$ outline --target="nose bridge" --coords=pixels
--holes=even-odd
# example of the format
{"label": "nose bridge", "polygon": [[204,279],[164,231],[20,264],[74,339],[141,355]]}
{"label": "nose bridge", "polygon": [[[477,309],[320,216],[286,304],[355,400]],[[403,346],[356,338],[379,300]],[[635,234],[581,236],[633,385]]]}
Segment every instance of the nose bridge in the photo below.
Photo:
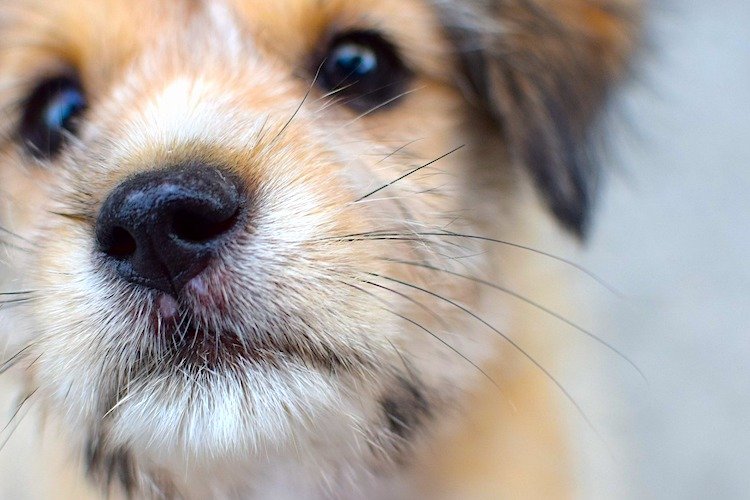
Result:
{"label": "nose bridge", "polygon": [[213,144],[219,144],[230,139],[229,130],[243,135],[246,143],[251,137],[255,125],[260,120],[247,110],[242,109],[242,100],[232,94],[236,93],[229,85],[222,85],[214,79],[201,75],[182,74],[174,79],[155,92],[152,98],[146,104],[141,112],[142,132],[145,136],[143,141],[158,146],[161,141],[165,146],[198,142]]}
{"label": "nose bridge", "polygon": [[209,137],[214,142],[236,138],[237,143],[247,143],[254,131],[266,118],[271,111],[284,109],[284,102],[297,100],[292,97],[296,91],[290,71],[274,58],[262,53],[255,45],[250,27],[241,27],[234,12],[222,2],[204,2],[184,26],[173,25],[174,36],[161,38],[157,44],[146,49],[134,62],[135,85],[145,89],[145,100],[139,97],[137,103],[122,103],[126,106],[137,105],[138,120],[148,130],[163,138],[196,139]]}
{"label": "nose bridge", "polygon": [[[101,120],[101,140],[97,141],[102,176],[94,178],[96,202],[101,203],[118,184],[130,176],[174,165],[197,163],[216,165],[239,176],[248,187],[257,186],[278,174],[291,176],[298,172],[294,167],[320,154],[320,134],[307,126],[313,122],[310,109],[296,110],[304,96],[306,82],[295,82],[271,69],[266,76],[246,71],[219,73],[188,72],[193,70],[187,65],[169,78],[152,80],[146,78],[140,71],[128,85],[133,91],[114,89],[111,105],[107,105]],[[77,178],[83,174],[73,173]]]}
{"label": "nose bridge", "polygon": [[122,157],[132,156],[133,149],[155,152],[166,150],[171,152],[197,144],[204,144],[213,148],[238,149],[250,149],[258,143],[264,129],[275,128],[290,118],[301,97],[296,97],[297,89],[274,70],[261,64],[256,64],[257,71],[252,74],[246,69],[236,71],[225,68],[214,71],[184,69],[166,81],[143,82],[143,93],[117,105],[129,119],[124,123],[119,123],[114,133],[129,138],[124,144],[131,151],[122,151]]}
{"label": "nose bridge", "polygon": [[[258,146],[262,146],[263,137],[273,138],[295,112],[311,83],[298,77],[288,65],[255,46],[252,27],[238,21],[232,11],[222,6],[225,2],[206,2],[180,25],[177,19],[166,24],[169,32],[152,44],[144,44],[121,70],[121,76],[96,107],[101,113],[94,118],[104,139],[101,143],[108,165],[119,174],[127,175],[151,165],[158,166],[200,160],[203,153],[222,155],[228,153],[250,152]],[[298,112],[290,128],[295,128],[304,115],[311,116],[309,103]]]}

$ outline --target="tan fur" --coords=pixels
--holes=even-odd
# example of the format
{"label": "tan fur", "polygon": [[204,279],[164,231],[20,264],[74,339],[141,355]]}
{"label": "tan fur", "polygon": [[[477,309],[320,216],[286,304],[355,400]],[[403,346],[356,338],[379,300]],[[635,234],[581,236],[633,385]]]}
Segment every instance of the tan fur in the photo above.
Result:
{"label": "tan fur", "polygon": [[[413,261],[520,289],[538,288],[538,297],[554,300],[559,286],[533,274],[539,256],[497,242],[508,241],[531,246],[564,238],[544,209],[547,204],[567,228],[582,234],[590,207],[594,177],[586,146],[610,89],[625,74],[637,31],[636,0],[515,0],[510,2],[441,0],[292,0],[257,2],[238,0],[19,0],[0,6],[0,229],[0,248],[4,255],[0,291],[34,290],[34,299],[0,313],[9,356],[28,345],[13,371],[44,417],[44,451],[72,458],[69,470],[49,478],[61,499],[67,482],[80,489],[82,448],[97,444],[89,475],[100,492],[127,493],[111,475],[126,474],[135,497],[390,498],[566,498],[574,489],[557,389],[542,371],[500,335],[506,335],[551,368],[555,347],[529,333],[535,320],[514,298],[457,275],[393,261]],[[286,342],[292,354],[204,370],[172,367],[144,319],[157,312],[158,295],[112,278],[97,266],[93,228],[108,194],[134,174],[193,161],[218,166],[239,176],[257,207],[241,238],[189,286],[187,301],[205,323],[267,335],[255,341],[271,350]],[[413,74],[405,95],[391,105],[361,116],[311,83],[330,38],[350,30],[378,30],[395,46]],[[16,131],[25,97],[38,80],[71,69],[77,70],[90,101],[79,133],[52,162],[35,160],[22,150]],[[396,401],[414,412],[413,428],[403,437],[386,425],[382,401]],[[358,241],[349,237],[370,231],[406,236]],[[448,156],[410,175],[404,174],[453,150]],[[399,181],[366,199],[362,196],[402,176]],[[460,238],[453,232],[489,238]]]}

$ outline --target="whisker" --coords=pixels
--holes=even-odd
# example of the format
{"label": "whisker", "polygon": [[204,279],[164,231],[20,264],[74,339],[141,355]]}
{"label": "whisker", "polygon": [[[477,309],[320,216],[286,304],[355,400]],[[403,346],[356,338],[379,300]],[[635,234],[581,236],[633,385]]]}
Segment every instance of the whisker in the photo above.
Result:
{"label": "whisker", "polygon": [[5,432],[10,424],[11,424],[25,404],[33,395],[37,392],[38,388],[33,391],[25,396],[22,400],[17,406],[9,420],[0,432]]}
{"label": "whisker", "polygon": [[[382,237],[377,233],[362,233],[358,235],[350,235],[339,237],[322,238],[316,241],[325,241],[336,240],[348,242],[371,241],[397,241],[412,242],[424,244],[430,243],[431,245],[438,244],[445,246],[449,246],[457,248],[461,248],[459,244],[448,242],[434,242],[418,236],[414,236],[410,237],[406,236],[386,236]],[[451,256],[448,258],[455,259],[460,258],[455,256]],[[402,233],[406,235],[410,233]]]}
{"label": "whisker", "polygon": [[433,266],[425,263],[387,258],[381,259],[389,262],[419,267],[445,273],[451,275],[493,288],[524,302],[552,317],[553,317],[569,326],[592,339],[609,350],[614,353],[633,368],[641,377],[644,381],[648,382],[647,378],[640,368],[629,358],[621,351],[597,335],[568,319],[561,314],[548,308],[537,302],[506,287],[482,279]]}
{"label": "whisker", "polygon": [[102,421],[117,409],[128,401],[134,396],[134,392],[130,391],[131,380],[128,380],[126,387],[126,393],[121,397],[119,399],[113,406],[102,415],[101,419]]}
{"label": "whisker", "polygon": [[[400,359],[403,366],[415,386],[418,385],[417,379],[416,375],[412,369],[401,351],[387,338],[385,338],[386,342],[389,344]],[[373,294],[362,289],[358,287],[357,288],[361,291],[377,299],[379,298]]]}
{"label": "whisker", "polygon": [[344,86],[338,87],[330,91],[325,93],[315,100],[313,103],[317,103],[324,100],[329,98],[350,88],[356,84],[352,83]]}
{"label": "whisker", "polygon": [[43,354],[44,353],[40,354],[26,367],[27,370],[31,368],[40,360],[43,355]]}
{"label": "whisker", "polygon": [[[333,87],[333,89],[324,94],[313,102],[316,103],[326,99],[344,91],[356,85],[357,82],[353,82],[346,85]],[[347,103],[359,97],[368,96],[378,92],[394,85],[395,84],[389,84],[377,88],[368,92],[352,98],[341,101]],[[354,76],[358,69],[353,69],[348,74],[343,77],[341,81],[345,81]],[[318,73],[327,61],[326,57],[321,63],[318,69]]]}
{"label": "whisker", "polygon": [[414,139],[400,146],[376,162],[373,166],[376,166],[386,161],[395,155],[396,155],[408,147],[422,139]]}
{"label": "whisker", "polygon": [[383,190],[404,179],[425,168],[430,166],[463,148],[466,145],[461,145],[424,164],[413,169],[391,181],[383,185],[361,197],[353,202],[355,203],[359,202]]}
{"label": "whisker", "polygon": [[[348,105],[358,99],[364,98],[375,94],[386,89],[394,87],[395,84],[391,83],[374,89],[364,93],[351,96],[338,96],[331,100],[321,107],[319,111],[323,111],[335,105]],[[421,90],[421,88],[403,92],[394,98],[392,98],[367,111],[365,115],[359,116],[355,121],[362,117],[376,110],[385,105],[389,104],[395,100],[417,90]],[[356,85],[356,83],[352,83],[338,90],[332,91],[315,101],[317,102],[325,97],[330,97],[341,92],[341,91]]]}
{"label": "whisker", "polygon": [[[30,240],[13,231],[2,226],[0,226],[0,234],[4,234],[4,235],[9,237],[13,240],[17,240],[21,242],[32,246],[30,247],[34,249],[37,245]],[[25,251],[29,251],[26,247],[19,245],[16,241],[12,241],[5,239],[0,239],[0,245],[6,246],[18,250]]]}
{"label": "whisker", "polygon": [[383,309],[388,312],[408,322],[424,331],[470,364],[476,369],[499,390],[503,392],[501,386],[490,376],[484,370],[453,346],[433,332],[414,320],[396,312],[388,309]]}
{"label": "whisker", "polygon": [[303,107],[314,87],[320,74],[320,72],[325,62],[324,60],[318,67],[314,76],[307,90],[299,104],[291,116],[288,120],[279,131],[267,147],[271,147],[284,133],[299,113]]}
{"label": "whisker", "polygon": [[[500,385],[484,370],[455,347],[439,336],[432,331],[410,318],[396,312],[387,307],[380,307],[385,311],[392,314],[417,327],[427,333],[436,340],[452,351],[477,370],[499,390],[506,398],[510,403],[514,410],[516,410],[515,406],[510,401]],[[370,292],[350,283],[342,282],[374,298],[382,303],[388,304],[383,299]],[[409,372],[413,376],[403,356],[389,340],[389,344],[394,348]],[[402,297],[401,293],[386,287],[381,287],[398,295]],[[369,284],[375,284],[371,282],[365,282]]]}
{"label": "whisker", "polygon": [[3,374],[14,366],[28,355],[30,348],[35,344],[32,343],[25,346],[18,351],[12,356],[5,361],[0,364],[0,375]]}
{"label": "whisker", "polygon": [[424,304],[409,296],[408,295],[380,284],[367,280],[362,280],[362,282],[390,292],[404,299],[420,308],[436,319],[440,322],[442,327],[447,329],[448,325],[442,317]]}
{"label": "whisker", "polygon": [[512,242],[477,235],[463,234],[449,231],[445,231],[433,234],[429,233],[417,233],[421,235],[458,237],[500,244],[514,248],[528,251],[547,257],[564,264],[583,273],[598,283],[610,292],[620,297],[625,295],[605,280],[581,265],[569,259],[538,249],[528,246]]}
{"label": "whisker", "polygon": [[426,289],[410,283],[394,278],[374,273],[366,273],[375,277],[397,283],[402,285],[422,292],[445,302],[467,314],[494,332],[502,338],[542,372],[555,385],[574,407],[590,428],[601,438],[600,434],[586,413],[572,395],[553,374],[516,342],[507,335],[486,321],[469,309],[452,300]]}
{"label": "whisker", "polygon": [[78,223],[85,224],[89,224],[93,222],[91,217],[89,215],[78,213],[70,213],[55,211],[48,211],[49,214],[64,218],[72,221]]}
{"label": "whisker", "polygon": [[33,395],[37,392],[38,388],[37,388],[25,397],[17,407],[12,416],[1,432],[5,432],[10,425],[15,421],[15,423],[8,433],[6,437],[0,445],[0,451],[2,451],[12,437],[22,421],[28,413],[30,407],[27,407],[23,415],[19,419],[18,416],[22,408],[23,408]]}
{"label": "whisker", "polygon": [[0,310],[6,309],[26,304],[34,301],[38,298],[33,296],[29,297],[18,298],[12,299],[0,300]]}
{"label": "whisker", "polygon": [[8,249],[12,249],[23,252],[27,252],[31,251],[29,249],[6,240],[0,239],[0,248],[4,247]]}
{"label": "whisker", "polygon": [[385,231],[372,231],[322,238],[321,241],[332,240],[355,241],[390,239],[407,241],[417,239],[422,236],[461,238],[489,242],[531,252],[535,254],[549,258],[581,272],[596,282],[611,293],[619,297],[624,297],[624,294],[598,275],[573,261],[546,251],[517,243],[477,235],[465,234],[447,231],[411,232],[404,232],[384,230]]}
{"label": "whisker", "polygon": [[329,135],[331,135],[351,125],[373,113],[405,96],[416,92],[425,87],[421,87],[419,88],[414,88],[403,92],[388,99],[360,114],[351,120],[343,124],[338,128],[333,130]]}
{"label": "whisker", "polygon": [[0,297],[3,296],[12,296],[27,295],[37,293],[37,291],[33,290],[27,290],[25,291],[20,291],[4,292],[0,292]]}

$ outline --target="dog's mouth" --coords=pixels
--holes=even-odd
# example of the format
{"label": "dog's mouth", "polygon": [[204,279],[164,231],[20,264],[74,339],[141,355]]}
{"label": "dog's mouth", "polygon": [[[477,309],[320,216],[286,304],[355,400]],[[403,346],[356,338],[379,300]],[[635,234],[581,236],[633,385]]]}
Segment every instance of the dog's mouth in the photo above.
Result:
{"label": "dog's mouth", "polygon": [[176,298],[166,294],[159,294],[154,301],[154,313],[149,323],[146,343],[156,355],[160,362],[171,366],[217,368],[249,363],[257,365],[272,366],[280,362],[300,355],[292,346],[290,342],[284,340],[287,336],[284,332],[260,331],[243,324],[233,324],[218,312],[206,313],[199,310],[185,298]]}
{"label": "dog's mouth", "polygon": [[151,336],[156,353],[162,361],[178,366],[197,366],[214,367],[242,361],[254,363],[267,363],[286,351],[281,344],[276,346],[258,339],[271,338],[270,335],[251,335],[241,329],[221,325],[216,320],[212,324],[198,316],[190,305],[169,295],[163,294],[155,299],[155,313],[151,319],[147,335]]}
{"label": "dog's mouth", "polygon": [[231,305],[232,296],[224,293],[212,300],[207,300],[210,291],[203,287],[202,279],[198,278],[193,286],[188,287],[187,293],[175,297],[164,293],[152,295],[153,306],[142,346],[146,346],[144,356],[153,360],[155,365],[171,370],[176,367],[190,369],[227,369],[246,368],[250,365],[262,369],[275,369],[293,363],[332,372],[352,364],[352,356],[340,353],[338,348],[311,341],[314,332],[291,328],[287,319],[265,320],[262,327],[252,319],[236,313]]}

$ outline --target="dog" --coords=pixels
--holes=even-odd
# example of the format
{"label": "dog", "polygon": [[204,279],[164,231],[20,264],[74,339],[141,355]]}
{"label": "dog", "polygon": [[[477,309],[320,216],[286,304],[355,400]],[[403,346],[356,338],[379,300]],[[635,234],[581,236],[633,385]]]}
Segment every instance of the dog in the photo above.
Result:
{"label": "dog", "polygon": [[64,469],[43,469],[38,479],[54,483],[61,498],[78,473],[88,479],[93,496],[148,498],[519,498],[569,496],[574,489],[560,406],[561,388],[538,355],[555,348],[527,333],[530,300],[514,291],[520,283],[559,297],[561,284],[533,277],[540,259],[555,259],[535,245],[583,239],[590,224],[600,169],[591,148],[614,89],[627,77],[638,42],[640,4],[634,0],[65,0],[16,0],[0,5],[0,131],[0,236],[2,255],[0,329],[7,354],[2,368],[25,388],[19,408],[33,405],[70,462]]}

